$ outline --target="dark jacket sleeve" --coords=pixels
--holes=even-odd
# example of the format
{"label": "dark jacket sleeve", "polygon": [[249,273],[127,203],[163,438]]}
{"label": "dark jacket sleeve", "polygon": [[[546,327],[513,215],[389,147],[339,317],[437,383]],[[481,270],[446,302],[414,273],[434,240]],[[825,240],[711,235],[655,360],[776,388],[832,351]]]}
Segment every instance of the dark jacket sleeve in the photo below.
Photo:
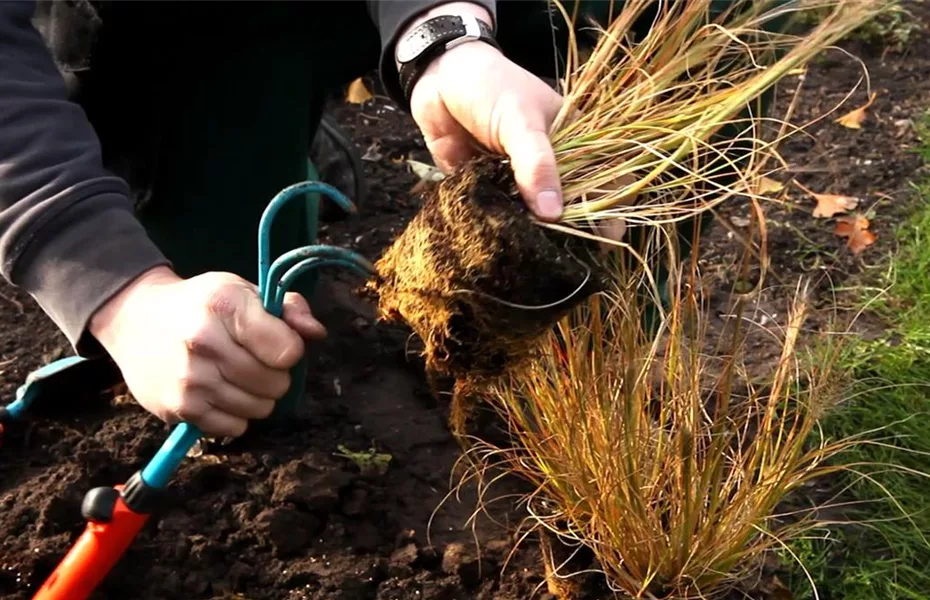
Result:
{"label": "dark jacket sleeve", "polygon": [[101,348],[85,330],[90,317],[102,304],[143,271],[169,262],[151,241],[134,214],[127,184],[104,169],[99,141],[80,106],[67,99],[65,84],[43,39],[31,22],[35,2],[1,1],[0,6],[0,271],[7,280],[31,294],[81,354],[97,354]]}
{"label": "dark jacket sleeve", "polygon": [[[379,76],[389,96],[402,108],[407,105],[400,87],[394,57],[394,49],[399,35],[410,22],[422,13],[452,0],[367,0],[368,12],[379,31],[381,42],[381,54],[379,64]],[[496,22],[496,0],[468,0],[485,8]]]}

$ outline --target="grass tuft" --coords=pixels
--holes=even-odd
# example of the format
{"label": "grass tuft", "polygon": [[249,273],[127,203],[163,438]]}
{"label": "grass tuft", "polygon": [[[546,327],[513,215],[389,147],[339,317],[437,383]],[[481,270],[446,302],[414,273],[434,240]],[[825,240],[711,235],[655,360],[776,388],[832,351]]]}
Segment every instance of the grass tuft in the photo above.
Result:
{"label": "grass tuft", "polygon": [[[842,400],[844,391],[829,356],[806,357],[798,342],[807,311],[803,285],[791,303],[786,327],[761,333],[780,339],[782,354],[764,377],[749,376],[745,364],[752,320],[745,312],[746,297],[735,297],[728,331],[712,333],[695,262],[669,286],[669,307],[656,331],[647,325],[648,301],[632,292],[641,284],[639,275],[619,268],[611,292],[596,296],[562,322],[551,336],[549,347],[533,364],[489,391],[490,402],[508,422],[511,441],[505,448],[478,441],[470,452],[482,474],[501,465],[530,482],[536,490],[525,499],[529,526],[552,536],[566,546],[590,550],[609,587],[626,598],[713,598],[747,582],[767,557],[822,527],[822,504],[778,513],[784,499],[832,475],[868,467],[847,456],[860,444],[874,443],[860,434],[831,439],[820,432],[820,419]],[[572,576],[550,564],[553,579]],[[833,358],[842,357],[843,345],[834,344]]]}
{"label": "grass tuft", "polygon": [[[664,223],[686,220],[738,195],[751,196],[769,161],[778,161],[777,143],[798,131],[783,121],[761,115],[760,99],[794,70],[802,67],[849,33],[889,9],[889,1],[841,2],[834,0],[760,0],[749,2],[627,0],[605,28],[590,26],[600,37],[590,54],[583,58],[576,39],[571,38],[562,90],[566,103],[553,124],[551,136],[567,204],[561,221],[571,229],[585,229],[609,219],[622,219],[629,225]],[[816,25],[792,34],[793,25],[800,16],[814,10],[824,12]],[[568,23],[577,20],[557,3]],[[774,136],[766,134],[768,128],[780,129]]]}

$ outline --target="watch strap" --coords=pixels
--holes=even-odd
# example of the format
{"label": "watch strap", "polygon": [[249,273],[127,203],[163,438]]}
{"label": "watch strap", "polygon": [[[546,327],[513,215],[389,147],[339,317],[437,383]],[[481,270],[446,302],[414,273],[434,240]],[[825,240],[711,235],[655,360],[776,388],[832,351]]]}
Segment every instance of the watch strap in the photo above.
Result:
{"label": "watch strap", "polygon": [[402,93],[408,101],[415,83],[433,60],[444,52],[460,44],[470,41],[482,41],[500,49],[495,39],[491,26],[477,18],[448,15],[442,15],[430,19],[418,25],[398,42],[395,49],[395,57],[399,65],[398,72]]}

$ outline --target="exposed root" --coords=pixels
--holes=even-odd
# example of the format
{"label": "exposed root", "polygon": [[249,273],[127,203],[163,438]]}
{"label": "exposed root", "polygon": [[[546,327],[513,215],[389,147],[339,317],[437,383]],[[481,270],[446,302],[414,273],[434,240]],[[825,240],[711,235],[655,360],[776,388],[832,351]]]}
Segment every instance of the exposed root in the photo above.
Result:
{"label": "exposed root", "polygon": [[368,289],[376,294],[383,319],[408,323],[423,342],[427,369],[433,377],[451,377],[456,380],[454,420],[461,427],[468,411],[463,404],[471,386],[498,378],[532,356],[539,342],[560,318],[601,287],[593,257],[598,248],[592,242],[537,226],[518,194],[508,162],[491,157],[481,157],[425,192],[422,209],[377,263],[378,278],[368,284]]}

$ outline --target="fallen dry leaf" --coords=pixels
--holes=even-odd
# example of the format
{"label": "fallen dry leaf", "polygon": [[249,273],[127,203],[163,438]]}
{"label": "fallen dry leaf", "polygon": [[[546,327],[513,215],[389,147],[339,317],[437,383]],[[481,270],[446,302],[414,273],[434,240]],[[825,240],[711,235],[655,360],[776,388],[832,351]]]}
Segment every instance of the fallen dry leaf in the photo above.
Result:
{"label": "fallen dry leaf", "polygon": [[440,169],[433,165],[411,159],[405,160],[411,171],[424,181],[437,182],[444,179],[444,175]]}
{"label": "fallen dry leaf", "polygon": [[873,92],[870,96],[868,101],[865,105],[861,106],[838,118],[836,122],[845,127],[852,129],[860,129],[867,116],[866,110],[872,105],[876,97],[876,93]]}
{"label": "fallen dry leaf", "polygon": [[876,241],[877,237],[873,232],[869,231],[870,221],[861,214],[854,215],[856,216],[842,217],[838,218],[835,230],[836,236],[847,238],[847,246],[854,255],[858,255],[867,247],[871,245]]}
{"label": "fallen dry leaf", "polygon": [[817,204],[812,213],[813,218],[829,218],[834,216],[839,213],[844,213],[855,209],[859,203],[859,199],[855,197],[831,194],[820,194],[816,193],[799,183],[795,182],[796,185],[816,200]]}
{"label": "fallen dry leaf", "polygon": [[822,194],[814,194],[817,204],[812,214],[816,218],[830,218],[837,214],[853,210],[857,207],[859,202],[858,198],[840,195]]}
{"label": "fallen dry leaf", "polygon": [[358,78],[352,82],[349,86],[346,97],[346,102],[357,104],[361,104],[373,98],[373,96],[364,83],[362,78]]}
{"label": "fallen dry leaf", "polygon": [[747,227],[751,224],[751,220],[745,217],[734,215],[730,217],[730,221],[734,226],[739,227]]}
{"label": "fallen dry leaf", "polygon": [[778,181],[768,177],[761,177],[757,185],[757,194],[762,195],[776,193],[782,191],[784,187],[783,184]]}
{"label": "fallen dry leaf", "polygon": [[381,160],[383,156],[380,150],[381,150],[379,142],[376,140],[367,148],[361,159],[370,162],[376,162]]}

